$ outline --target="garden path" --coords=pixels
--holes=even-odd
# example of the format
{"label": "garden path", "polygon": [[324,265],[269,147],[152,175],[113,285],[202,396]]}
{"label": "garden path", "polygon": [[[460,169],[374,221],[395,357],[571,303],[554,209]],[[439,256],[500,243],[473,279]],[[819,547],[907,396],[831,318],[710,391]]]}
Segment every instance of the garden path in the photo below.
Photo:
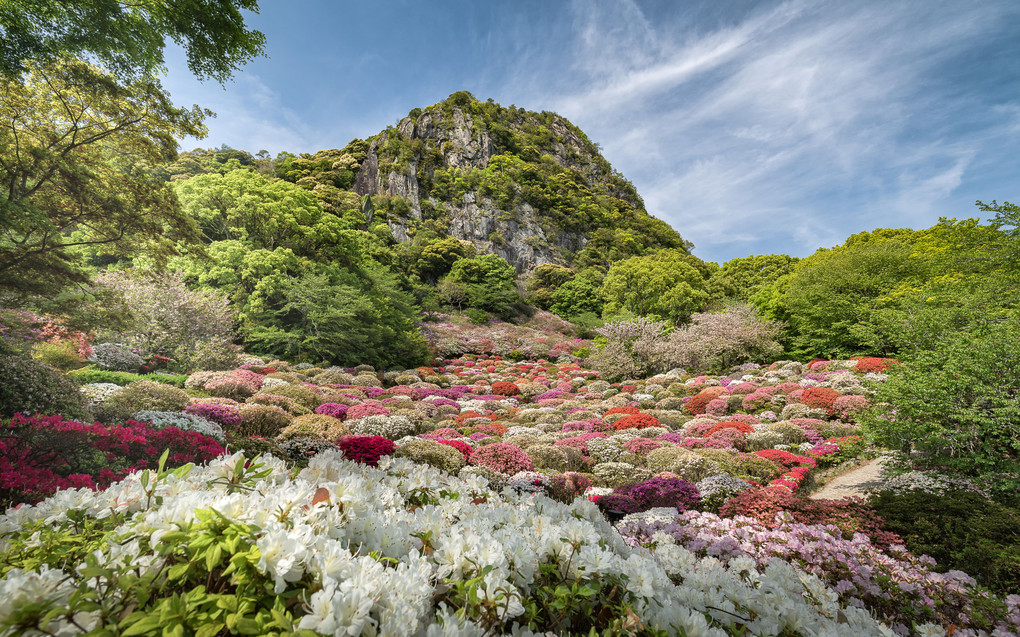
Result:
{"label": "garden path", "polygon": [[810,494],[809,499],[838,499],[850,496],[865,497],[868,492],[882,485],[885,466],[890,458],[884,455],[856,469],[834,479],[817,492]]}

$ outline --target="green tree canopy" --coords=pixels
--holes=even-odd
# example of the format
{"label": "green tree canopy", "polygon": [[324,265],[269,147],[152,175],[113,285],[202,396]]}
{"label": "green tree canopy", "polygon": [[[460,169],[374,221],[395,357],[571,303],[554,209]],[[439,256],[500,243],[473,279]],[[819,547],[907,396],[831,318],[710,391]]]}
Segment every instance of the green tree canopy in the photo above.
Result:
{"label": "green tree canopy", "polygon": [[178,137],[204,135],[201,110],[176,108],[156,80],[139,80],[122,86],[112,76],[83,62],[64,59],[44,64],[30,62],[25,78],[0,78],[0,241],[0,288],[25,292],[52,292],[73,281],[86,281],[83,261],[73,250],[93,245],[127,256],[146,248],[158,254],[172,251],[172,239],[197,239],[193,223],[182,213],[170,188],[153,174],[153,167],[175,157]]}
{"label": "green tree canopy", "polygon": [[183,208],[199,225],[207,241],[238,240],[254,248],[274,249],[278,247],[290,248],[298,254],[328,259],[337,259],[349,264],[359,261],[356,221],[351,222],[324,211],[314,194],[298,186],[281,180],[271,179],[250,170],[238,169],[223,174],[211,173],[172,183]]}
{"label": "green tree canopy", "polygon": [[515,284],[515,271],[512,265],[497,255],[485,254],[470,258],[463,258],[456,261],[444,281],[463,286],[466,307],[482,310],[504,316],[512,313],[514,304],[521,300]]}
{"label": "green tree canopy", "polygon": [[785,254],[767,254],[765,255],[754,255],[743,258],[736,258],[726,262],[712,277],[712,286],[725,296],[731,296],[747,301],[763,286],[774,283],[779,277],[790,273],[799,259]]}
{"label": "green tree canopy", "polygon": [[231,78],[233,71],[251,59],[264,53],[265,37],[260,31],[246,29],[242,10],[258,12],[258,0],[191,0],[184,2],[169,0],[73,0],[6,0],[0,4],[0,74],[13,78],[26,70],[28,61],[52,59],[66,56],[95,59],[121,79],[149,76],[164,68],[163,50],[168,39],[184,48],[190,69],[199,79],[212,78],[222,83]]}
{"label": "green tree canopy", "polygon": [[709,299],[704,274],[690,262],[691,255],[676,249],[665,249],[651,255],[626,259],[613,264],[606,276],[602,289],[603,294],[608,300],[603,313],[610,314],[625,310],[640,316],[656,316],[676,324],[684,323],[693,313],[702,309]]}

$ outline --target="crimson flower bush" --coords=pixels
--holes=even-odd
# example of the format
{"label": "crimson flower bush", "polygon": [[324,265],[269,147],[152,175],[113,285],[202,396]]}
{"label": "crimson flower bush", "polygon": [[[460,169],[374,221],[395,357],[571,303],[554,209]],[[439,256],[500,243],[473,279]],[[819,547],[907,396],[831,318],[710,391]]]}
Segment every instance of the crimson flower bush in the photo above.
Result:
{"label": "crimson flower bush", "polygon": [[379,459],[384,456],[393,454],[396,449],[395,442],[380,436],[345,436],[336,440],[335,444],[341,449],[345,457],[351,460],[372,466],[377,466]]}
{"label": "crimson flower bush", "polygon": [[164,450],[169,450],[167,466],[206,462],[224,453],[224,448],[214,439],[194,431],[183,431],[173,426],[157,430],[144,423],[128,420],[122,424],[106,425],[99,423],[87,424],[54,416],[28,416],[18,414],[6,421],[0,420],[0,505],[7,506],[22,503],[35,503],[60,489],[85,487],[99,490],[137,470],[155,468]]}
{"label": "crimson flower bush", "polygon": [[776,489],[751,489],[743,492],[727,500],[720,509],[719,517],[730,518],[738,515],[752,518],[766,527],[777,528],[777,514],[781,511],[787,511],[796,523],[814,525],[832,525],[839,529],[844,537],[852,537],[856,533],[866,534],[874,545],[883,548],[904,543],[898,534],[886,530],[884,519],[860,498],[850,497],[837,500],[813,500]]}

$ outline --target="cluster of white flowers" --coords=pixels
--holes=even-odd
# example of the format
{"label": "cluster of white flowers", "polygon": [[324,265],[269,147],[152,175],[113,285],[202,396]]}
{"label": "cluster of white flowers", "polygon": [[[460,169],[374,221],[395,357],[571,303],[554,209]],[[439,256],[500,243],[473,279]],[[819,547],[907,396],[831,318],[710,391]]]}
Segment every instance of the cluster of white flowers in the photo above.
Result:
{"label": "cluster of white flowers", "polygon": [[986,491],[967,479],[943,474],[933,471],[911,471],[887,479],[883,485],[883,489],[902,494],[911,491],[920,491],[931,494],[942,495],[949,491],[970,491],[980,494],[986,498],[990,498],[990,494]]}
{"label": "cluster of white flowers", "polygon": [[104,402],[123,388],[115,383],[91,383],[80,386],[80,391],[90,403],[97,404]]}
{"label": "cluster of white flowers", "polygon": [[146,410],[135,413],[131,418],[138,421],[151,423],[153,429],[161,429],[172,426],[184,431],[193,431],[213,438],[221,442],[225,442],[225,435],[221,426],[217,423],[196,415],[177,412]]}
{"label": "cluster of white flowers", "polygon": [[[274,581],[278,593],[308,574],[319,586],[299,611],[299,627],[325,635],[396,635],[423,636],[484,634],[480,626],[431,604],[444,580],[465,582],[491,567],[478,585],[477,595],[500,607],[511,620],[524,614],[523,604],[534,591],[540,563],[558,562],[568,580],[598,575],[619,577],[635,600],[634,612],[644,625],[673,634],[726,635],[747,627],[747,634],[777,634],[785,630],[832,636],[893,635],[864,611],[837,605],[835,594],[815,578],[779,560],[758,571],[751,560],[732,560],[727,567],[714,558],[698,559],[665,535],[656,539],[656,550],[628,547],[591,501],[580,498],[567,506],[536,493],[492,492],[484,479],[473,475],[457,477],[400,458],[382,458],[377,469],[348,461],[331,450],[315,456],[295,478],[280,460],[264,458],[271,473],[248,491],[232,492],[222,484],[243,456],[223,456],[181,478],[173,476],[156,486],[162,503],[147,509],[139,472],[103,491],[65,490],[35,506],[23,506],[0,517],[0,537],[36,519],[58,524],[73,509],[98,518],[115,509],[129,515],[116,534],[146,536],[156,546],[164,534],[196,520],[196,511],[214,510],[228,519],[256,527],[261,570]],[[15,614],[21,605],[46,601],[57,607],[66,602],[72,585],[44,569],[34,574],[13,570],[0,580],[1,613]],[[105,547],[104,563],[135,564],[146,570],[152,561],[135,542]],[[408,499],[425,490],[439,503],[410,507]],[[388,566],[371,555],[375,552],[398,561]],[[532,635],[520,628],[514,634]]]}
{"label": "cluster of white flowers", "polygon": [[88,359],[102,368],[123,371],[136,372],[144,363],[143,358],[124,345],[111,343],[101,343],[92,346],[92,353]]}
{"label": "cluster of white flowers", "polygon": [[291,383],[284,379],[280,378],[263,377],[261,388],[264,389],[283,386],[290,385]]}
{"label": "cluster of white flowers", "polygon": [[398,440],[406,436],[410,436],[416,434],[416,426],[405,416],[370,415],[354,421],[348,421],[347,424],[352,434],[371,436],[381,436],[393,440]]}

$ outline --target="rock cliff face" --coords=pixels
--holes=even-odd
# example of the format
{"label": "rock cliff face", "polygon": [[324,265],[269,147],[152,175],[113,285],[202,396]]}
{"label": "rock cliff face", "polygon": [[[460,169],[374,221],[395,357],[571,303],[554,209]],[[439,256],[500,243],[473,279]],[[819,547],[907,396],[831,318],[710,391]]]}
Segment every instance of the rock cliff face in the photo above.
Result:
{"label": "rock cliff face", "polygon": [[577,254],[589,247],[595,234],[602,230],[602,236],[628,224],[622,217],[644,217],[641,223],[654,222],[659,237],[647,241],[651,247],[676,247],[685,245],[680,236],[662,222],[649,218],[631,184],[615,173],[584,134],[566,120],[552,113],[536,113],[477,101],[467,93],[458,93],[441,103],[422,110],[416,109],[396,125],[371,138],[366,156],[356,174],[352,188],[357,194],[372,196],[376,215],[382,214],[396,241],[411,241],[422,228],[471,242],[479,253],[493,253],[509,261],[522,276],[545,263],[572,265]]}

